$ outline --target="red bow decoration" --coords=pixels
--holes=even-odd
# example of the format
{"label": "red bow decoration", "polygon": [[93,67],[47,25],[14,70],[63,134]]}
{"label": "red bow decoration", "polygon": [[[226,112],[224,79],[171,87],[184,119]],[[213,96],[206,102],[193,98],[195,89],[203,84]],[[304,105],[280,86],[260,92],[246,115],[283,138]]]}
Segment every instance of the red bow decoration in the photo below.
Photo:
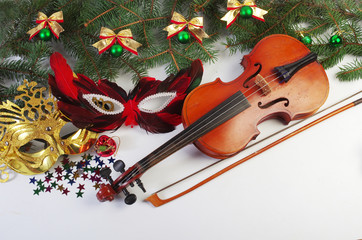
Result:
{"label": "red bow decoration", "polygon": [[116,84],[105,79],[101,79],[96,83],[87,77],[81,74],[77,74],[77,78],[75,78],[71,69],[62,55],[58,53],[54,53],[50,58],[50,64],[56,76],[49,75],[49,83],[52,93],[58,100],[58,108],[77,128],[86,128],[91,131],[100,132],[119,128],[123,124],[132,126],[137,125],[149,132],[156,133],[161,133],[173,131],[175,126],[181,123],[181,113],[183,102],[186,96],[192,89],[200,84],[201,79],[203,72],[202,62],[196,59],[189,68],[181,70],[176,76],[172,75],[163,81],[148,77],[142,78],[132,91],[128,93],[122,88]]}

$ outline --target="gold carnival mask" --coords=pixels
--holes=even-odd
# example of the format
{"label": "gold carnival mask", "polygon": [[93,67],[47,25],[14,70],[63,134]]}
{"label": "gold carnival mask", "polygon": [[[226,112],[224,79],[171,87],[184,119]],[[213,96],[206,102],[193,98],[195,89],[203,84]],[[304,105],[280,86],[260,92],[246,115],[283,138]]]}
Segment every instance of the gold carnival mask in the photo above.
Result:
{"label": "gold carnival mask", "polygon": [[97,133],[92,132],[84,129],[80,129],[67,135],[61,136],[61,130],[68,123],[61,118],[61,114],[57,108],[56,101],[51,97],[44,99],[43,94],[46,88],[35,88],[36,82],[29,83],[25,80],[23,85],[16,89],[22,93],[14,98],[25,103],[23,108],[9,101],[0,103],[0,164],[4,164],[18,173],[31,175],[41,173],[47,171],[57,160],[60,155],[67,154],[78,154],[88,150],[93,145],[97,138]]}

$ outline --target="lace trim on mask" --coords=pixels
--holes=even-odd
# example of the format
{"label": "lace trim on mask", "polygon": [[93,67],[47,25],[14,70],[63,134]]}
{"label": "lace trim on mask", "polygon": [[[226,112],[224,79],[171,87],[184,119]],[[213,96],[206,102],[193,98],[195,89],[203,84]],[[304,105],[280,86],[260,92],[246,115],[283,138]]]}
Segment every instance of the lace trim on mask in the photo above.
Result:
{"label": "lace trim on mask", "polygon": [[161,111],[164,110],[177,95],[177,93],[175,92],[160,92],[162,93],[157,93],[149,96],[144,99],[140,102],[138,106],[139,110],[148,113],[156,113]]}

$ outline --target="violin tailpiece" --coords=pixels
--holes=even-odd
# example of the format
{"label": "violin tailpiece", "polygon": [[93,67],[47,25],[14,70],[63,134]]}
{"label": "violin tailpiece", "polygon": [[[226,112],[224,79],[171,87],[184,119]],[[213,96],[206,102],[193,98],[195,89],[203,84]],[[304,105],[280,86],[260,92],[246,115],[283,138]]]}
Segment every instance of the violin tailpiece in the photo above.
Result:
{"label": "violin tailpiece", "polygon": [[277,67],[275,67],[275,70],[280,74],[279,78],[280,78],[281,83],[286,82],[288,82],[290,79],[297,71],[311,63],[317,60],[317,54],[313,52],[310,52],[309,54],[295,62],[285,65]]}

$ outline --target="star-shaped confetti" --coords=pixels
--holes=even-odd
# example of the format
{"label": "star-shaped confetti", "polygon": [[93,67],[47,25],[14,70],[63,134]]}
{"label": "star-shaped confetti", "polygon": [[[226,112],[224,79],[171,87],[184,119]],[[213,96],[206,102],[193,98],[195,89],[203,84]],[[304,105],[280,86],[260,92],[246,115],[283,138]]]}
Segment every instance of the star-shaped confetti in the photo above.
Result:
{"label": "star-shaped confetti", "polygon": [[80,189],[76,194],[78,199],[78,197],[81,197],[82,199],[84,192],[81,192]]}
{"label": "star-shaped confetti", "polygon": [[51,183],[52,188],[56,188],[58,185],[55,181]]}
{"label": "star-shaped confetti", "polygon": [[62,175],[58,175],[56,178],[57,181],[62,181],[63,180],[63,176]]}
{"label": "star-shaped confetti", "polygon": [[38,180],[37,182],[37,186],[39,186],[43,185],[43,181],[42,180]]}
{"label": "star-shaped confetti", "polygon": [[50,179],[53,178],[53,173],[48,172],[46,176],[46,177]]}
{"label": "star-shaped confetti", "polygon": [[57,168],[55,168],[56,173],[58,174],[62,174],[63,170],[59,165]]}
{"label": "star-shaped confetti", "polygon": [[69,158],[68,157],[64,157],[62,161],[61,160],[63,166],[64,165],[65,165],[69,163]]}
{"label": "star-shaped confetti", "polygon": [[84,173],[83,173],[81,178],[85,179],[84,180],[88,179],[88,174]]}
{"label": "star-shaped confetti", "polygon": [[70,175],[67,173],[68,174],[64,175],[64,179],[70,180],[68,179],[70,179]]}
{"label": "star-shaped confetti", "polygon": [[52,180],[51,179],[46,176],[44,182],[48,183]]}
{"label": "star-shaped confetti", "polygon": [[75,181],[74,179],[70,179],[68,182],[68,184],[72,185],[76,182]]}
{"label": "star-shaped confetti", "polygon": [[104,165],[104,161],[102,160],[100,160],[98,164],[99,167],[102,167]]}
{"label": "star-shaped confetti", "polygon": [[95,160],[97,164],[98,163],[100,162],[100,156],[95,156],[94,158],[94,162]]}
{"label": "star-shaped confetti", "polygon": [[76,180],[78,180],[76,179],[80,177],[80,176],[78,172],[75,172],[73,176],[73,179]]}
{"label": "star-shaped confetti", "polygon": [[79,184],[79,186],[77,188],[80,190],[84,190],[85,188],[84,189],[84,184]]}
{"label": "star-shaped confetti", "polygon": [[63,185],[58,185],[58,186],[57,190],[61,191],[65,190],[64,189]]}
{"label": "star-shaped confetti", "polygon": [[115,160],[113,157],[111,157],[108,159],[109,163],[109,164],[113,164]]}
{"label": "star-shaped confetti", "polygon": [[52,188],[51,186],[47,186],[46,190],[44,191],[47,192],[51,192]]}
{"label": "star-shaped confetti", "polygon": [[63,194],[68,195],[69,191],[68,188],[65,188],[62,193]]}
{"label": "star-shaped confetti", "polygon": [[35,177],[31,178],[30,179],[30,184],[35,184],[37,181]]}
{"label": "star-shaped confetti", "polygon": [[40,185],[42,186],[39,186],[39,190],[42,192],[46,191],[45,190],[45,186],[44,185]]}

